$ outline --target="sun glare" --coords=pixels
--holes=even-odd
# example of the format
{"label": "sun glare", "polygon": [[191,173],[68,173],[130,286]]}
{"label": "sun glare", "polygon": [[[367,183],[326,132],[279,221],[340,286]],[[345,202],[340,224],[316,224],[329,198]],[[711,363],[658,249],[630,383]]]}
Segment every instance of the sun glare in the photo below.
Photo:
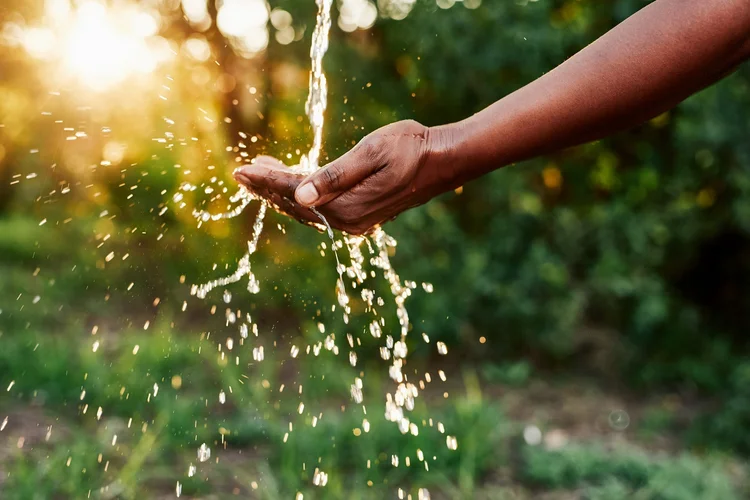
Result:
{"label": "sun glare", "polygon": [[134,75],[152,73],[159,64],[172,57],[172,52],[167,41],[157,35],[159,28],[159,15],[142,9],[137,4],[120,4],[110,6],[91,0],[84,1],[73,4],[68,0],[46,0],[44,23],[25,29],[21,42],[31,56],[48,62],[59,61],[62,78],[76,80],[93,90],[104,91]]}
{"label": "sun glare", "polygon": [[266,0],[220,0],[216,2],[218,8],[217,21],[217,28],[226,36],[235,52],[244,57],[250,58],[266,49],[269,41],[269,33],[267,27],[269,19],[269,7]]}

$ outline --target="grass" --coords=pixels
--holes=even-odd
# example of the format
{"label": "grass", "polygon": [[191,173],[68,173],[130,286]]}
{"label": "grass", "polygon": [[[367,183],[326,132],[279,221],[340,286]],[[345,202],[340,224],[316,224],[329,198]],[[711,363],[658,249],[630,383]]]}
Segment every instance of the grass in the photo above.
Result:
{"label": "grass", "polygon": [[583,491],[582,497],[593,500],[606,499],[636,499],[691,500],[695,499],[724,500],[738,499],[742,497],[721,463],[715,459],[701,459],[687,454],[676,457],[652,457],[639,450],[623,447],[608,449],[600,445],[573,445],[554,452],[540,448],[527,448],[524,452],[523,478],[525,482],[538,488],[576,490]]}
{"label": "grass", "polygon": [[[174,498],[179,483],[183,497],[287,499],[302,491],[305,499],[374,498],[391,497],[400,488],[417,498],[419,488],[429,488],[433,498],[534,498],[542,492],[592,499],[636,498],[674,500],[741,498],[743,492],[719,461],[690,455],[655,457],[630,449],[613,449],[594,443],[573,443],[558,451],[526,446],[521,437],[523,424],[506,418],[499,400],[489,399],[481,389],[475,367],[452,367],[450,374],[464,383],[450,386],[450,399],[443,399],[445,388],[436,379],[424,392],[411,416],[420,434],[403,436],[383,415],[383,397],[393,387],[382,364],[367,356],[368,342],[361,347],[359,369],[324,350],[319,356],[303,355],[293,361],[282,355],[291,341],[301,345],[321,340],[314,321],[300,325],[281,321],[261,340],[266,346],[266,361],[254,363],[249,353],[253,345],[237,346],[232,352],[216,347],[225,341],[216,332],[225,332],[222,316],[179,314],[180,294],[164,295],[158,314],[149,315],[150,328],[124,314],[135,300],[140,311],[144,292],[117,290],[111,283],[128,283],[139,268],[118,267],[104,275],[99,267],[82,265],[93,257],[60,251],[44,256],[45,266],[39,266],[38,246],[55,249],[49,233],[19,219],[0,220],[0,234],[14,234],[14,238],[0,238],[0,298],[5,306],[0,315],[0,388],[0,423],[8,416],[7,428],[0,432],[0,498],[13,500],[71,498]],[[522,387],[533,377],[530,363],[480,366],[481,378],[491,385]],[[353,378],[366,375],[365,405],[352,405],[348,392]],[[642,427],[653,434],[669,424],[669,415],[653,414]],[[198,463],[195,450],[204,442],[213,450],[210,461]],[[316,467],[329,474],[326,488],[311,486]],[[446,434],[457,437],[457,450],[446,447]],[[145,289],[152,295],[162,295],[157,285]],[[72,227],[65,237],[82,238]],[[196,474],[188,478],[189,465],[196,465]],[[219,391],[226,393],[226,403],[219,403]],[[175,264],[175,281],[182,270]]]}
{"label": "grass", "polygon": [[[431,410],[422,397],[412,415],[420,430],[419,436],[404,436],[382,416],[382,395],[391,382],[372,377],[364,408],[351,405],[341,375],[351,370],[346,361],[329,353],[301,358],[291,379],[281,372],[291,369],[275,361],[273,350],[257,367],[222,363],[211,343],[197,334],[176,334],[164,325],[156,325],[149,335],[138,329],[110,335],[94,353],[91,335],[60,331],[55,337],[34,332],[5,336],[0,354],[0,374],[15,381],[11,390],[3,395],[3,407],[40,406],[57,420],[60,436],[14,453],[4,488],[18,498],[88,497],[90,490],[104,498],[116,491],[116,497],[132,498],[181,483],[185,495],[224,489],[252,492],[253,481],[286,498],[298,491],[309,491],[316,466],[329,473],[329,484],[314,497],[340,499],[356,488],[377,492],[420,486],[438,487],[454,484],[468,497],[494,465],[505,462],[503,443],[509,428],[498,407],[482,400],[475,380],[467,376],[467,394]],[[201,442],[207,442],[220,462],[199,465],[199,478],[187,479],[186,472]],[[439,422],[459,440],[459,449],[453,452],[446,447],[446,436],[437,430]],[[316,386],[311,399],[297,393],[298,386]],[[217,395],[231,386],[226,405],[219,403]],[[308,409],[301,415],[296,411],[301,400]],[[283,382],[289,387],[283,396],[277,391]],[[392,466],[391,456],[399,456],[399,467]],[[321,417],[313,428],[312,416]],[[223,454],[235,457],[224,463]],[[266,471],[275,471],[272,480]],[[133,345],[141,346],[135,355]],[[364,419],[370,424],[365,432]]]}
{"label": "grass", "polygon": [[[346,374],[346,360],[331,357],[302,357],[294,370],[307,384],[320,383],[312,400],[298,397],[294,380],[287,379],[272,354],[260,365],[244,370],[230,363],[222,364],[200,335],[176,334],[157,326],[155,332],[129,331],[109,338],[107,350],[93,353],[89,344],[74,343],[76,333],[61,333],[53,339],[39,335],[6,337],[0,357],[0,373],[17,379],[13,389],[3,395],[2,406],[21,408],[4,433],[10,441],[29,429],[12,427],[29,407],[41,406],[53,423],[52,439],[31,441],[4,460],[3,499],[84,498],[172,498],[179,480],[183,496],[194,498],[209,497],[292,498],[300,491],[308,498],[381,498],[402,488],[415,494],[418,487],[427,487],[435,498],[502,498],[523,491],[530,498],[542,491],[576,492],[579,498],[596,499],[634,498],[676,500],[741,498],[740,494],[718,461],[690,456],[656,458],[631,449],[615,449],[596,444],[572,444],[556,451],[524,445],[520,437],[521,425],[508,420],[496,402],[485,399],[473,370],[464,371],[463,393],[438,406],[430,395],[419,399],[413,415],[420,428],[419,436],[404,436],[382,416],[381,388],[373,381],[364,409],[349,404],[341,379],[335,377],[335,365]],[[458,439],[458,450],[450,451],[437,427],[439,421]],[[203,464],[196,462],[196,449],[204,441],[212,448],[212,459]],[[316,467],[329,474],[325,489],[311,486]],[[234,389],[225,405],[218,404],[218,391],[231,385]],[[277,393],[281,382],[289,385],[285,398]],[[295,411],[301,399],[309,410],[300,415]],[[187,478],[188,465],[197,465],[197,475]],[[398,468],[391,465],[393,455],[400,457]],[[142,346],[137,355],[131,353],[134,343]],[[312,416],[324,415],[313,428]],[[364,418],[370,422],[369,432],[364,432]],[[96,418],[96,408],[103,407],[101,419]]]}

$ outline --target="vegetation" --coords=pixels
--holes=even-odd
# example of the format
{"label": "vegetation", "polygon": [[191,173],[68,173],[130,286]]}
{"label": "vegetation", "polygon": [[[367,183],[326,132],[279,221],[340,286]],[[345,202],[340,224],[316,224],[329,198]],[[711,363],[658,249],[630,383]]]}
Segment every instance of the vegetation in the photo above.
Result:
{"label": "vegetation", "polygon": [[[306,346],[324,339],[316,324],[341,335],[366,326],[355,314],[348,327],[334,311],[336,272],[326,236],[272,213],[252,264],[262,288],[251,296],[241,283],[231,287],[231,307],[217,289],[204,302],[191,297],[189,287],[233,270],[249,237],[255,206],[237,219],[198,226],[190,212],[195,205],[223,211],[226,204],[198,191],[186,194],[184,209],[172,198],[184,180],[197,185],[215,176],[231,186],[231,168],[258,154],[274,154],[294,164],[310,145],[304,112],[314,1],[270,1],[290,15],[295,40],[287,44],[278,18],[269,26],[268,48],[246,55],[214,24],[201,27],[185,18],[178,2],[152,0],[138,3],[158,15],[160,33],[177,55],[152,71],[93,91],[83,79],[63,79],[55,58],[37,58],[13,37],[16,27],[33,27],[43,15],[44,2],[4,1],[0,13],[0,267],[0,497],[11,499],[84,498],[173,498],[179,481],[183,498],[226,498],[376,498],[428,488],[433,498],[731,499],[748,496],[745,460],[750,451],[749,345],[746,339],[750,277],[750,71],[747,67],[647,124],[613,138],[507,168],[401,216],[387,228],[400,242],[393,262],[403,278],[435,285],[432,295],[418,289],[408,302],[412,322],[409,367],[434,376],[416,403],[419,436],[405,435],[383,417],[383,395],[391,384],[375,343],[362,340],[357,368],[332,353],[289,355],[291,345]],[[331,46],[325,61],[330,89],[325,153],[336,158],[368,131],[396,119],[414,118],[430,125],[460,119],[541,75],[648,2],[636,0],[477,1],[419,0],[401,21],[395,7],[409,2],[377,1],[381,16],[371,28],[345,32],[336,25],[345,1],[335,4]],[[260,334],[228,355],[225,340],[237,332],[225,319],[228,306],[251,314]],[[364,375],[366,413],[350,400],[350,383]],[[329,474],[325,489],[312,485],[316,467]],[[195,453],[203,442],[212,449],[211,459],[200,464]],[[613,425],[612,414],[625,409],[630,425]],[[449,345],[448,357],[434,355],[437,339]],[[250,351],[264,345],[265,361],[253,362]],[[529,426],[541,429],[541,443],[529,438]],[[457,437],[457,450],[446,447],[446,433]],[[206,16],[217,17],[211,1]]]}

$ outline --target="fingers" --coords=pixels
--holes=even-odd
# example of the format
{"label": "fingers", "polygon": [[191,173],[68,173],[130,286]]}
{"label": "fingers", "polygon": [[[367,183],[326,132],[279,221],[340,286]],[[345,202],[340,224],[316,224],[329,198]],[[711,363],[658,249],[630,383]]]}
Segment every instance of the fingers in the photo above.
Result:
{"label": "fingers", "polygon": [[364,139],[354,148],[336,160],[309,176],[297,187],[295,195],[296,201],[303,206],[318,206],[326,204],[347,190],[353,187],[384,166],[382,161],[385,156],[384,145],[379,135],[370,135]]}
{"label": "fingers", "polygon": [[268,194],[274,193],[287,198],[294,199],[294,191],[303,179],[301,175],[294,174],[281,162],[273,158],[265,156],[261,156],[252,164],[241,167],[234,171],[234,176],[236,180],[247,187],[252,191],[264,197],[269,198]]}
{"label": "fingers", "polygon": [[276,194],[272,194],[268,199],[277,211],[293,218],[301,223],[315,227],[321,231],[320,220],[316,214],[312,213],[309,209],[302,207],[294,201],[288,198],[283,198]]}
{"label": "fingers", "polygon": [[[259,196],[269,201],[275,209],[305,224],[314,226],[321,231],[321,219],[307,207],[299,203],[295,196],[295,192],[303,182],[313,183],[315,174],[306,179],[301,175],[293,173],[286,165],[272,157],[262,156],[255,159],[254,163],[236,169],[233,175],[237,181]],[[353,190],[346,188],[344,183],[335,184],[330,182],[330,177],[324,176],[324,183],[342,190],[336,194],[320,197],[316,205],[320,211],[334,228],[356,235],[363,234],[372,228],[374,222],[371,212],[377,207],[377,203],[364,212],[369,216],[363,216],[361,204],[363,200],[379,199],[381,194],[356,181],[352,184]],[[368,169],[361,167],[358,171],[363,173],[362,180],[369,178]],[[353,149],[350,158],[367,158],[362,152],[355,155]],[[370,161],[369,165],[377,164]],[[377,168],[370,171],[378,172]],[[347,166],[343,168],[357,168]],[[345,160],[344,156],[339,160]]]}
{"label": "fingers", "polygon": [[304,177],[293,173],[281,162],[272,157],[260,156],[251,164],[237,169],[233,174],[236,180],[253,192],[269,201],[280,211],[300,222],[307,224],[320,222],[318,217],[307,208],[299,205],[294,198],[294,192],[297,187]]}

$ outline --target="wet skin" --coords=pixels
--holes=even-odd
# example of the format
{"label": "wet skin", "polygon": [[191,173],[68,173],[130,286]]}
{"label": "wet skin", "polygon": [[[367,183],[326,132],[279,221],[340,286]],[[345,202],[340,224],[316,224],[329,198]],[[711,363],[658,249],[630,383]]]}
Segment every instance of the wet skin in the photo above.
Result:
{"label": "wet skin", "polygon": [[351,150],[307,178],[293,173],[281,162],[265,155],[235,171],[235,180],[274,204],[277,208],[304,223],[320,223],[319,217],[308,208],[315,207],[334,228],[360,235],[407,210],[503,166],[601,138],[639,124],[666,111],[694,93],[723,78],[750,57],[750,0],[656,0],[547,74],[461,122],[429,128],[411,120],[397,122],[372,132]]}

